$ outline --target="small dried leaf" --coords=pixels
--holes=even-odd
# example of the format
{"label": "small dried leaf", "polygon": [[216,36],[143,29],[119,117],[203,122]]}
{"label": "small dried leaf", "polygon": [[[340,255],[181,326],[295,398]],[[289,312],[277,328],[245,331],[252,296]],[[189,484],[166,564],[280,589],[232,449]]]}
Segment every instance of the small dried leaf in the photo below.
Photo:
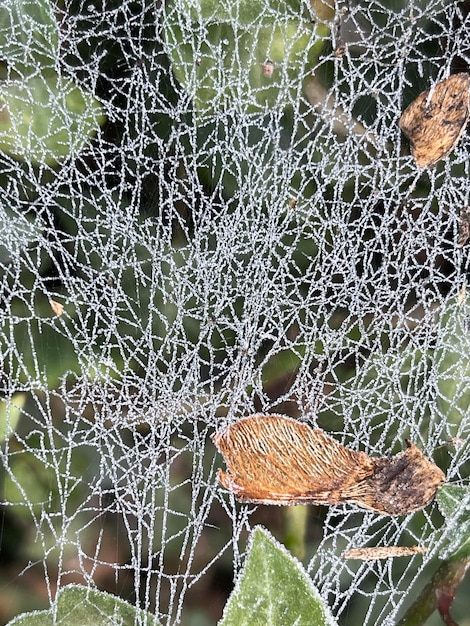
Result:
{"label": "small dried leaf", "polygon": [[347,48],[346,45],[342,39],[338,39],[336,48],[334,51],[334,57],[339,58],[343,57],[346,52]]}
{"label": "small dried leaf", "polygon": [[470,235],[470,205],[462,208],[460,212],[459,227],[459,233],[457,243],[457,247],[463,247],[469,239]]}
{"label": "small dried leaf", "polygon": [[456,145],[465,129],[469,114],[470,76],[465,73],[460,73],[438,83],[430,89],[423,92],[411,103],[403,113],[399,121],[399,126],[410,141],[412,154],[418,166],[422,168],[432,166],[441,159],[446,157]]}
{"label": "small dried leaf", "polygon": [[370,547],[350,549],[343,554],[343,558],[346,559],[365,560],[365,561],[382,559],[409,556],[420,553],[425,553],[428,548],[417,546],[406,547],[404,546],[388,546],[384,547]]}
{"label": "small dried leaf", "polygon": [[64,306],[60,303],[54,300],[50,299],[49,302],[51,307],[53,311],[57,316],[61,316],[63,314],[64,310]]}
{"label": "small dried leaf", "polygon": [[218,477],[223,486],[234,493],[239,501],[269,504],[335,504],[343,502],[353,502],[364,508],[391,515],[401,515],[424,508],[434,497],[438,486],[444,482],[445,476],[437,466],[426,458],[414,444],[408,441],[408,448],[392,458],[373,458],[362,452],[355,452],[345,447],[319,429],[314,429],[288,417],[256,415],[241,420],[216,433],[213,438],[217,447],[224,456],[229,472],[219,471]]}
{"label": "small dried leaf", "polygon": [[289,205],[289,209],[293,210],[297,207],[298,201],[299,200],[295,197],[291,197],[289,200],[288,207]]}

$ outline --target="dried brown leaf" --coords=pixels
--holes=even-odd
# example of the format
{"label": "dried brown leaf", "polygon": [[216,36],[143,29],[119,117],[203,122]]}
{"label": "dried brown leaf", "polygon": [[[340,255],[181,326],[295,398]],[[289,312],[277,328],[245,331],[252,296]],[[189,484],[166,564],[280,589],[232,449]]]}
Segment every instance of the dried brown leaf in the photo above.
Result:
{"label": "dried brown leaf", "polygon": [[454,149],[466,127],[469,115],[470,75],[465,73],[459,73],[452,76],[420,94],[404,111],[399,121],[399,126],[410,141],[412,154],[418,166],[422,168],[432,166],[440,160],[444,158]]}
{"label": "dried brown leaf", "polygon": [[269,504],[335,504],[343,502],[353,502],[362,507],[391,515],[401,515],[423,508],[434,498],[437,488],[445,479],[443,472],[433,463],[427,459],[413,443],[409,442],[406,450],[391,458],[373,458],[362,452],[353,451],[345,447],[319,429],[313,429],[305,424],[284,416],[255,415],[241,420],[216,433],[212,439],[224,457],[228,468],[227,472],[219,471],[218,477],[223,486],[234,493],[239,501]]}
{"label": "dried brown leaf", "polygon": [[460,210],[459,223],[459,231],[457,243],[457,247],[463,247],[466,243],[470,237],[470,206],[466,206]]}
{"label": "dried brown leaf", "polygon": [[51,307],[53,311],[57,316],[61,316],[63,314],[64,310],[64,306],[60,303],[50,298],[49,302]]}
{"label": "dried brown leaf", "polygon": [[383,547],[374,547],[356,548],[350,549],[344,552],[343,557],[345,559],[366,560],[364,561],[410,556],[420,553],[425,553],[428,548],[417,546],[406,547],[404,546],[387,546]]}

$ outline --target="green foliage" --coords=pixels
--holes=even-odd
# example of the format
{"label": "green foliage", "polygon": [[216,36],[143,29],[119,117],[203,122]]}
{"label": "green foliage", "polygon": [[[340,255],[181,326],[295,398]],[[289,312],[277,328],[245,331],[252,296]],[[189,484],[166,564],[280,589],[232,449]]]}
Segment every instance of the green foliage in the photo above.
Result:
{"label": "green foliage", "polygon": [[29,1],[25,0],[5,0],[0,7],[0,48],[2,52],[2,58],[11,66],[25,74],[34,72],[38,68],[38,63],[52,67],[58,52],[58,31],[51,4],[46,0]]}
{"label": "green foliage", "polygon": [[[312,73],[329,31],[327,27],[314,25],[311,16],[302,16],[301,3],[280,1],[273,8],[263,0],[252,2],[244,0],[228,5],[216,4],[211,0],[202,0],[197,3],[184,4],[171,2],[166,4],[167,13],[163,23],[168,52],[174,73],[183,87],[193,98],[197,110],[202,113],[210,113],[215,110],[242,104],[246,112],[262,112],[276,108],[283,109],[298,100],[303,78]],[[273,63],[273,73],[266,71],[266,62]]]}
{"label": "green foliage", "polygon": [[0,98],[3,102],[4,112],[0,119],[0,149],[18,158],[37,163],[47,163],[52,164],[68,156],[74,156],[83,149],[98,126],[105,121],[100,104],[94,99],[92,95],[80,87],[76,87],[72,81],[50,73],[44,73],[40,78],[32,77],[22,80],[21,84],[11,84],[0,89]]}
{"label": "green foliage", "polygon": [[94,590],[81,586],[70,585],[59,591],[55,608],[47,611],[34,612],[18,616],[9,622],[8,626],[112,626],[118,624],[122,626],[133,626],[138,623],[144,623],[154,626],[159,626],[156,618],[145,612],[138,610],[126,602],[110,594]]}
{"label": "green foliage", "polygon": [[447,306],[443,308],[442,314],[437,326],[436,343],[434,349],[430,351],[433,365],[433,372],[437,373],[439,396],[439,403],[442,414],[446,416],[447,424],[458,425],[466,414],[470,405],[470,392],[467,382],[470,372],[470,338],[468,330],[468,317],[470,313],[470,298],[466,297],[460,305],[454,298],[448,299]]}
{"label": "green foliage", "polygon": [[101,105],[91,94],[68,78],[63,78],[56,69],[59,65],[58,26],[49,3],[43,0],[36,2],[21,0],[5,2],[0,9],[0,47],[9,73],[13,80],[3,81],[0,87],[0,149],[14,157],[35,163],[46,163],[53,164],[69,156],[75,156],[87,143],[105,119]]}
{"label": "green foliage", "polygon": [[439,554],[440,558],[453,561],[456,561],[470,557],[470,488],[454,485],[445,485],[439,489],[437,499],[440,510],[446,519],[449,526],[449,539],[441,549]]}
{"label": "green foliage", "polygon": [[3,441],[9,437],[16,429],[21,413],[24,404],[27,396],[25,393],[17,393],[12,397],[11,401],[0,401],[0,441]]}
{"label": "green foliage", "polygon": [[[466,383],[470,374],[470,359],[464,356],[470,353],[470,341],[466,325],[470,310],[470,299],[460,304],[453,297],[447,299],[435,313],[431,347],[427,349],[419,337],[422,327],[419,320],[410,341],[404,342],[404,330],[396,327],[389,334],[375,335],[374,329],[367,328],[367,341],[378,346],[372,350],[354,376],[346,380],[340,391],[345,406],[356,407],[358,415],[367,416],[373,429],[371,442],[377,437],[382,437],[383,424],[393,413],[396,417],[393,427],[388,429],[388,435],[391,439],[399,425],[401,412],[415,415],[423,433],[433,421],[430,411],[436,406],[448,425],[458,427],[470,406],[470,392]],[[351,337],[351,343],[357,341],[359,337]],[[428,325],[430,320],[425,320],[424,325]],[[360,337],[361,341],[366,341],[365,337]]]}
{"label": "green foliage", "polygon": [[245,564],[235,588],[225,608],[223,619],[219,622],[219,626],[292,626],[323,626],[335,624],[327,608],[306,572],[297,560],[263,528],[257,526],[252,532]]}

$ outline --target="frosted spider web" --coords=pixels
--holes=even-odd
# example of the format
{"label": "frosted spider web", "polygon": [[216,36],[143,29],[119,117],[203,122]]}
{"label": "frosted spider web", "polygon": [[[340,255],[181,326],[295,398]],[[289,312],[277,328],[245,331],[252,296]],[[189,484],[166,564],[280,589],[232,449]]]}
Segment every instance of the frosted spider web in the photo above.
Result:
{"label": "frosted spider web", "polygon": [[[468,67],[469,32],[468,6],[451,2],[338,3],[333,12],[318,4],[229,1],[220,5],[175,0],[163,6],[122,0],[116,3],[66,2],[52,14],[58,25],[58,53],[48,67],[97,100],[104,118],[90,131],[82,127],[74,144],[56,164],[47,157],[54,124],[44,131],[44,145],[34,157],[31,137],[20,146],[1,145],[1,388],[6,435],[2,448],[4,510],[19,516],[35,536],[15,584],[33,568],[41,568],[51,602],[57,590],[72,581],[107,589],[156,614],[163,624],[191,624],[192,611],[205,612],[206,624],[219,620],[228,590],[219,591],[216,579],[234,578],[242,567],[249,528],[257,523],[282,525],[282,510],[240,505],[217,484],[216,471],[223,463],[209,437],[218,427],[256,412],[287,414],[321,427],[347,445],[381,457],[399,451],[408,437],[441,465],[451,483],[461,484],[468,476],[469,384],[468,303],[463,289],[468,273],[468,249],[456,246],[460,210],[469,204],[468,138],[465,134],[451,155],[431,170],[419,171],[397,124],[402,111],[424,88]],[[386,518],[348,506],[309,510],[308,571],[339,623],[392,624],[402,612],[410,588],[418,590],[430,563],[450,532],[434,504],[413,516]],[[360,564],[342,559],[346,547],[408,544],[430,546],[428,554],[410,559]],[[35,78],[41,78],[41,64],[23,61],[36,53],[34,37],[21,37],[4,64],[4,85],[23,85],[30,74],[11,70],[19,56]],[[295,70],[268,55],[274,36],[261,30],[277,23],[287,51],[298,45]],[[66,122],[73,120],[63,98],[53,106]],[[34,32],[47,42],[56,35],[37,21]],[[277,86],[273,103],[269,90],[271,69]],[[48,300],[64,305],[63,314],[54,313]],[[288,38],[288,22],[295,25],[295,36]],[[11,33],[3,19],[3,40]],[[198,86],[203,68],[205,91]]]}

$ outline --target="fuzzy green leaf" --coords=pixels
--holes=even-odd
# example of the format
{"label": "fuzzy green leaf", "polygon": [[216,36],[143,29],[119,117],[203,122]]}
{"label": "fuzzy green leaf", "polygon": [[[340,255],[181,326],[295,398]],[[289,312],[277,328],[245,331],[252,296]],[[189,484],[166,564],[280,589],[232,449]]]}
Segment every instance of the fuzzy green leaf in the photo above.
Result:
{"label": "fuzzy green leaf", "polygon": [[441,550],[439,556],[442,560],[459,560],[470,557],[470,488],[453,485],[445,485],[438,490],[437,499],[441,512],[447,520],[449,540]]}
{"label": "fuzzy green leaf", "polygon": [[128,603],[112,595],[85,587],[71,584],[60,591],[57,600],[57,610],[54,614],[52,609],[48,611],[33,612],[21,615],[13,619],[7,626],[114,626],[118,624],[122,626],[133,626],[138,623],[144,623],[154,626],[159,626],[156,618],[137,609]]}
{"label": "fuzzy green leaf", "polygon": [[0,149],[18,158],[37,163],[54,163],[66,157],[77,154],[83,148],[105,119],[103,113],[102,107],[90,93],[78,87],[71,80],[59,78],[55,73],[45,73],[39,78],[34,77],[18,84],[8,84],[0,88],[1,109],[0,114]]}
{"label": "fuzzy green leaf", "polygon": [[299,562],[263,528],[257,527],[252,532],[245,564],[234,590],[227,603],[219,626],[291,626],[333,626],[335,622],[309,577]]}

